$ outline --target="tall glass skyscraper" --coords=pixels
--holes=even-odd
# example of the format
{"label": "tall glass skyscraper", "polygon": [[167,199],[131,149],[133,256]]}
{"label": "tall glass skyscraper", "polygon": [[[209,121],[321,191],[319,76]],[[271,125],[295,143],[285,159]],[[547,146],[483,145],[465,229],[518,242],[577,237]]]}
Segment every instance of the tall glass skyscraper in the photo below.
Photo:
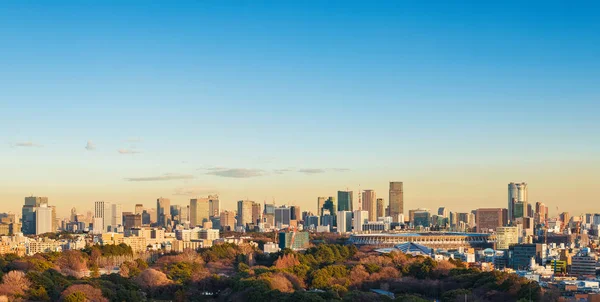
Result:
{"label": "tall glass skyscraper", "polygon": [[340,211],[353,211],[353,192],[351,191],[338,191],[338,195],[337,193],[338,199],[338,205],[337,210]]}

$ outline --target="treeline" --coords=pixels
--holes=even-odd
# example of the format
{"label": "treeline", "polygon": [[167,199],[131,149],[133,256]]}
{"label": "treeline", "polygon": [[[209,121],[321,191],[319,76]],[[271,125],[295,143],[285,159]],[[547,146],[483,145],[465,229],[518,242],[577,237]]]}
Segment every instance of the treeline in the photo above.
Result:
{"label": "treeline", "polygon": [[0,296],[5,296],[11,301],[135,301],[158,300],[193,301],[332,301],[336,300],[353,301],[385,301],[391,298],[373,293],[370,289],[380,289],[394,293],[397,301],[478,301],[556,301],[558,293],[540,288],[537,284],[513,274],[498,272],[482,272],[476,269],[469,269],[460,261],[436,261],[428,257],[406,255],[398,252],[381,254],[368,250],[359,250],[352,245],[330,244],[324,243],[302,252],[287,250],[274,254],[265,254],[250,245],[221,244],[196,251],[189,250],[179,254],[171,253],[155,258],[132,258],[120,264],[118,274],[103,275],[93,274],[79,276],[71,272],[94,268],[94,258],[111,257],[130,257],[134,254],[125,246],[98,246],[79,251],[43,254],[27,257],[17,257],[11,254],[0,258],[0,269],[2,276],[0,287]]}

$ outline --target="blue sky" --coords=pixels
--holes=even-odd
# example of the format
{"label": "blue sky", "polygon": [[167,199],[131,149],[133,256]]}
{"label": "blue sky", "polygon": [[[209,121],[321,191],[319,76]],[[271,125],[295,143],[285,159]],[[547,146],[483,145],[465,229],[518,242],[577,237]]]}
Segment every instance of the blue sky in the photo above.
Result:
{"label": "blue sky", "polygon": [[[17,211],[24,195],[46,195],[66,212],[72,203],[85,210],[96,200],[104,199],[131,205],[140,201],[150,206],[156,197],[167,196],[182,204],[192,195],[218,192],[228,208],[245,196],[258,201],[275,199],[280,203],[294,202],[314,211],[316,196],[333,195],[338,188],[372,188],[387,200],[387,180],[405,180],[407,208],[445,205],[462,211],[479,206],[504,206],[508,181],[529,181],[531,198],[556,206],[576,200],[573,211],[591,210],[599,192],[592,180],[598,178],[600,63],[600,9],[594,2],[464,3],[391,1],[304,1],[295,3],[280,1],[197,1],[149,4],[145,1],[97,1],[79,2],[0,3],[0,116],[2,168],[0,198],[15,205],[7,210]],[[84,149],[89,140],[95,147],[93,151]],[[131,178],[156,179],[136,182]]]}

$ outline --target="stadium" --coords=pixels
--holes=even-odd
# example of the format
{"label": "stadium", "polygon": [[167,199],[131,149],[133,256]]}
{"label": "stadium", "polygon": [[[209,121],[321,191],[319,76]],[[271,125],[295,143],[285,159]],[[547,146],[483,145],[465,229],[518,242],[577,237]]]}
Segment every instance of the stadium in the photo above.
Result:
{"label": "stadium", "polygon": [[429,232],[425,233],[388,233],[366,234],[352,234],[348,242],[358,246],[363,245],[367,245],[379,247],[391,247],[401,243],[410,242],[419,244],[431,248],[455,249],[460,247],[469,248],[493,248],[496,237],[490,234],[478,233],[439,232]]}

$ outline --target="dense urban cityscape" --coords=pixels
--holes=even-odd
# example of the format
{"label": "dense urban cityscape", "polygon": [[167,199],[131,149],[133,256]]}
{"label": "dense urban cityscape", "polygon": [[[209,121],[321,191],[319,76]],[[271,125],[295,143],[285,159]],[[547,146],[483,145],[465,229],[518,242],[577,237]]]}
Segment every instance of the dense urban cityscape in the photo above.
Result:
{"label": "dense urban cityscape", "polygon": [[[463,214],[441,206],[437,211],[421,208],[404,210],[404,182],[390,182],[387,202],[372,190],[338,191],[336,196],[316,197],[316,211],[302,211],[299,206],[239,200],[236,209],[222,209],[218,195],[193,198],[185,205],[173,205],[168,198],[157,198],[155,205],[136,204],[130,211],[121,204],[95,200],[93,210],[84,214],[72,207],[70,217],[60,218],[48,197],[25,196],[21,214],[3,213],[0,226],[1,241],[0,254],[7,261],[24,261],[28,263],[42,255],[57,255],[69,253],[69,257],[85,259],[88,265],[74,264],[60,265],[59,273],[75,278],[87,278],[113,274],[131,278],[131,260],[160,264],[165,258],[199,252],[194,257],[219,246],[240,248],[236,270],[256,270],[257,263],[267,261],[276,267],[285,261],[300,264],[297,260],[286,258],[320,249],[331,244],[339,244],[346,249],[350,246],[368,255],[367,259],[384,257],[400,253],[409,257],[428,258],[445,265],[483,272],[504,272],[535,282],[534,300],[564,297],[595,297],[600,294],[597,272],[599,266],[597,254],[600,213],[570,215],[567,211],[551,217],[544,203],[528,201],[528,183],[508,183],[507,208],[479,208]],[[341,297],[353,286],[343,290],[331,284],[332,279],[318,286],[313,275],[310,285],[300,281],[301,288],[317,294],[332,291]],[[97,246],[102,251],[123,249],[119,257],[109,257],[92,265],[93,260],[80,251],[94,251]],[[369,291],[378,298],[399,295],[383,282]],[[2,292],[10,299],[21,297],[31,299],[31,291]],[[202,293],[207,298],[223,295],[221,289]],[[214,274],[227,276],[229,269],[208,269]],[[440,298],[423,293],[409,299]],[[163,267],[166,283],[171,269]],[[452,300],[453,295],[442,294],[442,300]],[[475,299],[475,292],[460,292]],[[161,298],[161,294],[149,293],[149,297]],[[373,263],[363,263],[368,270]],[[191,298],[181,293],[183,301]],[[137,271],[141,274],[153,268]],[[272,288],[286,292],[273,284]],[[205,259],[207,267],[211,260]]]}
{"label": "dense urban cityscape", "polygon": [[119,302],[268,302],[341,301],[460,302],[600,302],[600,134],[600,1],[322,1],[262,1],[31,0],[0,2],[0,260],[0,301]]}

